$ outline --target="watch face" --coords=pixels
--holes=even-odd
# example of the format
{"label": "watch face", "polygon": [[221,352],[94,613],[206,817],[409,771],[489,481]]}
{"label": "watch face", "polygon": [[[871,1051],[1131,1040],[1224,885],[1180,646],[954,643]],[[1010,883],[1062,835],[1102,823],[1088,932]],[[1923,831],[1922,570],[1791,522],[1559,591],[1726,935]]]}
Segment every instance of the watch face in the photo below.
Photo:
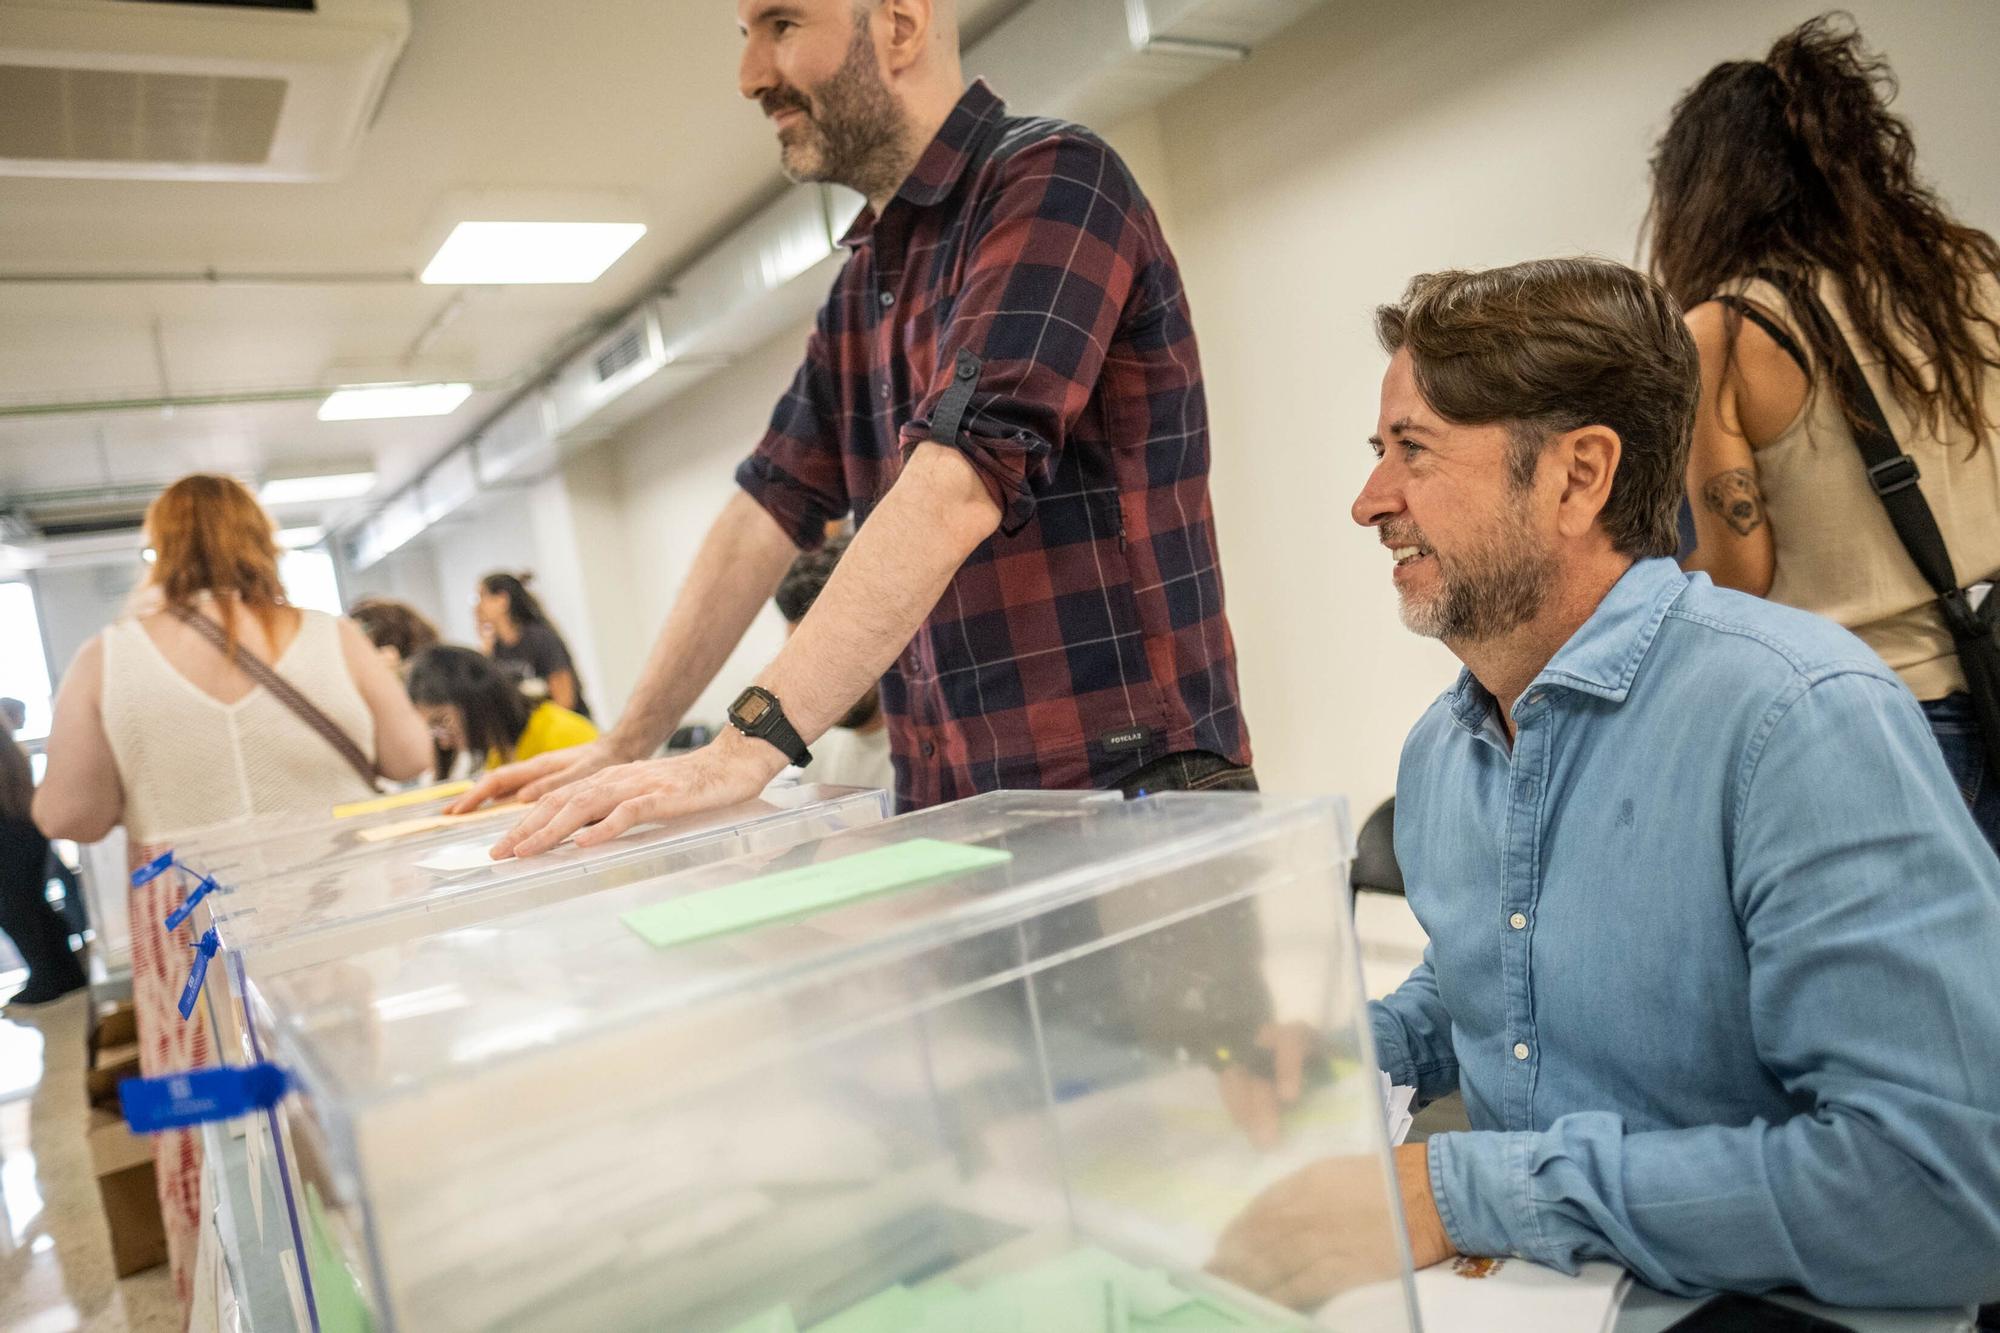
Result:
{"label": "watch face", "polygon": [[738,720],[746,726],[755,726],[769,710],[770,701],[762,695],[750,694],[741,700],[735,710]]}

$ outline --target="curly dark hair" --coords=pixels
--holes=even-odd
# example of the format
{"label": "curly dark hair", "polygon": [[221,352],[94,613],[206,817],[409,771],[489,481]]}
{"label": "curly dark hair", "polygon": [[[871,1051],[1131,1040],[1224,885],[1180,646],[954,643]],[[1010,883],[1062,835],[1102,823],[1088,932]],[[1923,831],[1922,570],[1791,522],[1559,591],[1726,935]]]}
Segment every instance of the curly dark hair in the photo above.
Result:
{"label": "curly dark hair", "polygon": [[[1980,399],[1981,376],[2000,361],[1979,345],[1978,327],[2000,338],[2000,326],[1977,304],[1980,284],[2000,268],[2000,249],[1990,235],[1952,219],[1935,193],[1916,177],[1914,140],[1907,124],[1888,110],[1898,88],[1886,61],[1865,46],[1850,14],[1836,11],[1809,20],[1778,39],[1764,60],[1719,64],[1681,98],[1651,160],[1653,193],[1646,229],[1652,271],[1682,306],[1691,308],[1763,270],[1805,276],[1825,271],[1838,281],[1858,334],[1883,359],[1895,398],[1935,429],[1951,418],[1972,434],[1976,450],[1991,428]],[[1841,356],[1832,332],[1799,320],[1815,364],[1824,368]],[[1852,423],[1863,422],[1862,408],[1842,395],[1841,406]],[[1727,348],[1733,357],[1740,320],[1730,319]]]}

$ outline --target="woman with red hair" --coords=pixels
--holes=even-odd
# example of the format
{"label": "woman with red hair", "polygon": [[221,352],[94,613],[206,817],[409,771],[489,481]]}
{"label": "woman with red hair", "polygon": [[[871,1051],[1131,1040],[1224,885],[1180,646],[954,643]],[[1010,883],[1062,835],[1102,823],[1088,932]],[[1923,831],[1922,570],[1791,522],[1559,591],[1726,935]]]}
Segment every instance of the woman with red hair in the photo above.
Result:
{"label": "woman with red hair", "polygon": [[[144,525],[154,561],[128,615],[85,644],[63,678],[48,744],[46,777],[34,800],[34,820],[48,836],[93,842],[123,824],[135,867],[197,830],[250,816],[319,810],[370,794],[374,774],[400,780],[422,775],[433,760],[429,733],[392,671],[353,623],[290,606],[281,583],[273,521],[244,486],[227,476],[193,475],[174,483],[151,504]],[[166,876],[134,891],[130,900],[134,990],[143,1072],[152,1077],[204,1065],[210,1057],[200,1010],[185,1023],[175,1008],[194,942],[187,926],[170,933],[161,925],[182,890]],[[189,1304],[200,1215],[198,1138],[178,1130],[155,1137],[155,1163],[175,1285],[185,1310]]]}

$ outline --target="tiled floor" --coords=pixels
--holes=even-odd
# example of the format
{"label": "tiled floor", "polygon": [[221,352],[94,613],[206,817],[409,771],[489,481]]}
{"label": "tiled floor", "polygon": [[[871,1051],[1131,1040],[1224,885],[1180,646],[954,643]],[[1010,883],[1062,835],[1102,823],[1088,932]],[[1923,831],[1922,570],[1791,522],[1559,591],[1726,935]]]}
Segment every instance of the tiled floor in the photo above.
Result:
{"label": "tiled floor", "polygon": [[86,1108],[83,1079],[88,1003],[82,993],[56,1004],[26,1011],[9,1010],[0,1021],[0,1328],[10,1333],[177,1333],[181,1321],[165,1265],[119,1282],[113,1275],[107,1234],[85,1141]]}

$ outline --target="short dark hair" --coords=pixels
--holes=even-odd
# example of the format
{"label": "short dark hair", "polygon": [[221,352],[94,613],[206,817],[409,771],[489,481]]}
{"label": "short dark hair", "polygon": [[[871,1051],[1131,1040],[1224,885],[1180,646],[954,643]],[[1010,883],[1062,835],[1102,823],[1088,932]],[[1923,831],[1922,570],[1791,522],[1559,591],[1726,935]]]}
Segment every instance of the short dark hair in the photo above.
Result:
{"label": "short dark hair", "polygon": [[405,683],[411,700],[421,706],[456,705],[462,712],[466,748],[477,756],[491,750],[510,757],[536,706],[492,660],[470,648],[439,644],[422,651],[410,665]]}
{"label": "short dark hair", "polygon": [[406,664],[422,651],[438,643],[441,636],[436,626],[409,604],[389,598],[369,597],[356,602],[347,613],[374,646],[394,648]]}
{"label": "short dark hair", "polygon": [[787,572],[774,595],[775,604],[788,623],[796,624],[803,620],[821,594],[851,540],[850,536],[843,534],[828,539],[821,547],[798,556]]}
{"label": "short dark hair", "polygon": [[1600,521],[1618,551],[1635,559],[1674,554],[1678,548],[1677,522],[1700,384],[1698,354],[1677,306],[1660,285],[1624,264],[1581,257],[1541,260],[1482,271],[1449,271],[1419,275],[1411,281],[1400,304],[1378,307],[1375,327],[1387,352],[1410,351],[1417,388],[1429,406],[1454,424],[1507,424],[1515,438],[1508,461],[1516,485],[1526,485],[1550,436],[1594,424],[1616,431],[1623,449]]}

